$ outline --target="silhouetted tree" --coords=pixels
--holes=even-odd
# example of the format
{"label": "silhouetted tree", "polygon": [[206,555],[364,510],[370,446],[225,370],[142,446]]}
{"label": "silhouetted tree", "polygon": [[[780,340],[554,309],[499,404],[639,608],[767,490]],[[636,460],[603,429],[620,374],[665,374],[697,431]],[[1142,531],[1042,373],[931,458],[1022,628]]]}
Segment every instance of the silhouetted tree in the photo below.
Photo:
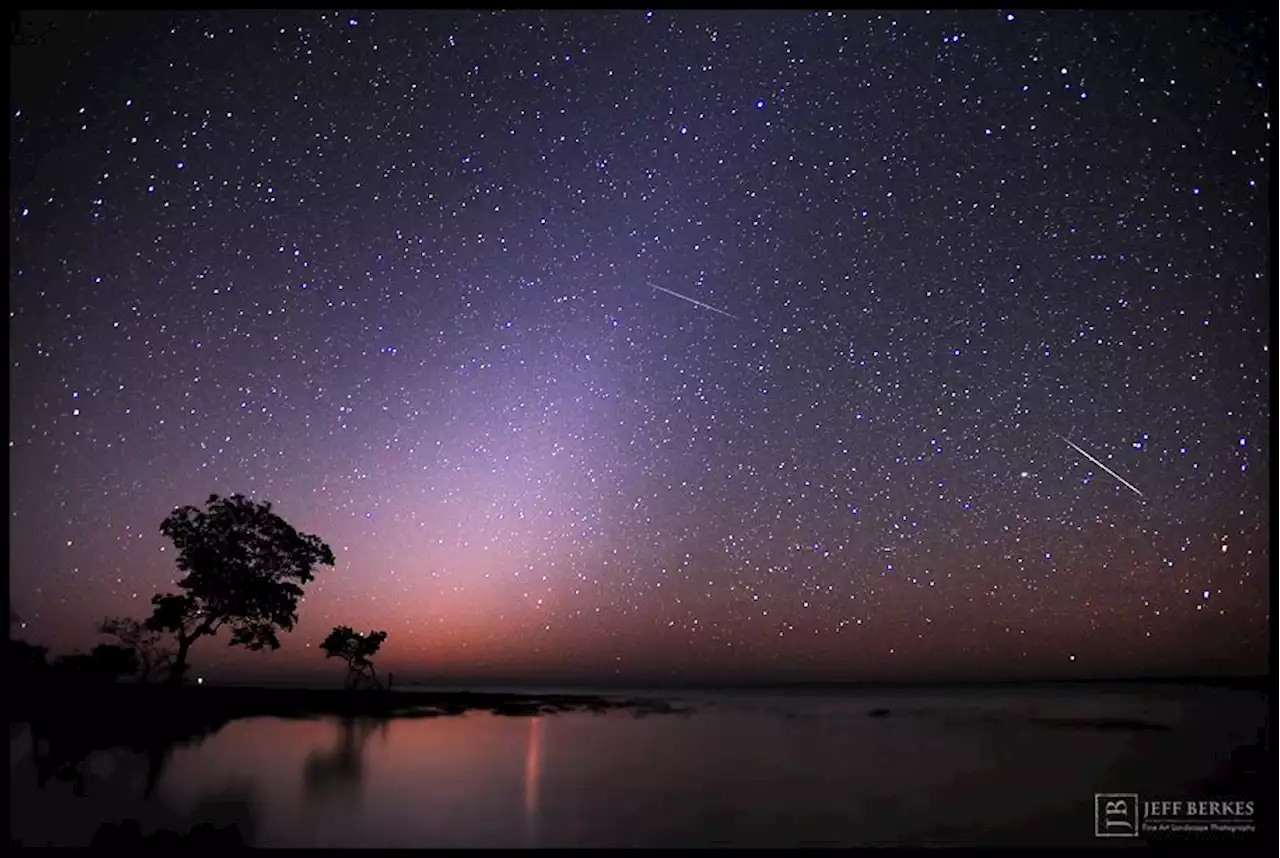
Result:
{"label": "silhouetted tree", "polygon": [[27,686],[41,681],[45,676],[49,665],[47,661],[48,649],[42,646],[34,645],[26,641],[11,638],[8,642],[8,657],[7,671],[9,680],[20,686]]}
{"label": "silhouetted tree", "polygon": [[19,615],[14,609],[10,607],[9,624],[9,637],[7,646],[6,665],[9,682],[23,688],[45,679],[49,665],[47,660],[48,648],[36,645],[14,637],[15,626],[22,628],[22,621]]}
{"label": "silhouetted tree", "polygon": [[346,682],[347,688],[355,688],[362,681],[367,681],[377,687],[381,687],[371,660],[387,637],[386,631],[371,631],[366,635],[362,635],[347,626],[336,626],[320,646],[328,658],[340,658],[346,662],[349,670]]}
{"label": "silhouetted tree", "polygon": [[98,644],[88,654],[76,653],[60,657],[55,664],[55,668],[68,680],[98,683],[116,682],[118,679],[137,674],[139,665],[136,653],[127,647],[109,644]]}
{"label": "silhouetted tree", "polygon": [[170,635],[165,632],[148,627],[146,623],[130,618],[105,618],[98,628],[99,632],[115,638],[121,645],[130,649],[136,653],[139,668],[137,674],[140,682],[145,683],[158,674],[173,661],[174,654]]}
{"label": "silhouetted tree", "polygon": [[48,647],[35,645],[23,640],[10,638],[9,643],[9,663],[11,668],[17,670],[42,668],[47,666]]}
{"label": "silhouetted tree", "polygon": [[278,629],[291,631],[297,619],[296,609],[303,592],[301,585],[312,581],[316,564],[334,565],[334,556],[329,546],[313,535],[300,533],[271,510],[271,503],[257,503],[237,494],[223,499],[214,493],[208,498],[204,512],[190,505],[175,509],[161,525],[161,532],[172,540],[178,551],[177,566],[187,575],[176,583],[183,593],[156,594],[153,598],[154,612],[146,622],[147,629],[172,633],[177,638],[177,649],[169,675],[170,682],[181,683],[188,668],[188,649],[202,636],[214,636],[224,624],[232,629],[230,645],[240,645],[252,650],[279,648]]}

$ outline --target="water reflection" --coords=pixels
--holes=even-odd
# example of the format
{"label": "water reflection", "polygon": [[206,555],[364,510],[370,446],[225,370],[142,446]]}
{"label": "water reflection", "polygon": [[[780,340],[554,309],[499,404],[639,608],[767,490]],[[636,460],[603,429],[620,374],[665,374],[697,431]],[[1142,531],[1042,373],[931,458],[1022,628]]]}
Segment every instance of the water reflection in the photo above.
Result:
{"label": "water reflection", "polygon": [[[626,713],[499,716],[478,711],[454,717],[366,720],[249,718],[233,721],[204,740],[172,750],[152,797],[139,806],[147,777],[147,755],[116,751],[94,754],[84,763],[83,799],[52,779],[39,791],[28,738],[11,736],[11,836],[44,843],[45,829],[26,839],[37,817],[52,819],[53,840],[68,845],[86,844],[99,825],[149,813],[145,826],[205,819],[218,826],[243,818],[251,845],[267,847],[382,847],[618,846],[872,844],[1092,844],[1092,795],[1109,790],[1174,794],[1210,770],[1236,746],[1254,741],[1267,713],[1265,700],[1247,705],[1215,700],[1189,708],[1179,702],[1106,702],[1108,716],[1143,712],[1175,726],[1165,732],[1046,727],[1036,719],[1050,712],[1076,713],[1053,700],[1035,704],[1035,718],[993,720],[961,699],[933,704],[899,699],[882,702],[745,701],[733,706],[706,704],[690,717],[633,718]],[[92,823],[76,828],[75,815],[92,815]],[[888,715],[868,717],[880,706]]]}
{"label": "water reflection", "polygon": [[529,739],[525,762],[524,783],[526,840],[529,845],[535,844],[537,840],[538,795],[541,765],[543,717],[534,717],[529,720]]}
{"label": "water reflection", "polygon": [[123,745],[95,748],[31,729],[28,724],[10,725],[10,837],[27,845],[74,846],[113,845],[128,849],[138,845],[137,836],[160,832],[181,835],[204,826],[221,831],[233,826],[240,840],[252,842],[255,829],[254,810],[258,803],[250,779],[206,780],[190,801],[175,805],[157,787],[168,750],[156,746],[141,750]]}
{"label": "water reflection", "polygon": [[385,739],[387,722],[364,718],[342,718],[337,725],[334,747],[312,752],[304,762],[304,778],[308,796],[321,801],[340,800],[351,802],[359,799],[364,771],[365,745],[379,727]]}
{"label": "water reflection", "polygon": [[[89,722],[89,729],[67,729],[64,724],[55,724],[51,728],[41,723],[22,725],[21,734],[29,747],[17,749],[17,760],[29,759],[35,770],[37,786],[43,789],[53,783],[68,784],[75,795],[83,797],[89,788],[89,781],[105,772],[110,774],[126,757],[130,767],[135,767],[140,758],[146,774],[140,781],[143,798],[149,797],[154,790],[175,742],[170,736],[110,736],[108,730],[94,730],[101,722]],[[87,772],[87,764],[91,757],[95,758],[99,772]],[[11,761],[16,761],[11,750]],[[105,749],[112,753],[103,755]]]}

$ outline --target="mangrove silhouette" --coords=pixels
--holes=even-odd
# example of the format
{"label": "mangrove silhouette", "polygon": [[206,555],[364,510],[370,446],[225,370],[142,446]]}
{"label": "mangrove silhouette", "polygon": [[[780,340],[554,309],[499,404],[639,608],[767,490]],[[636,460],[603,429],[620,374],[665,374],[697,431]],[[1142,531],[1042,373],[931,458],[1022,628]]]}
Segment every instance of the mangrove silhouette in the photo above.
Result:
{"label": "mangrove silhouette", "polygon": [[387,631],[371,631],[365,636],[347,626],[336,626],[320,646],[327,658],[339,658],[348,665],[348,674],[345,683],[347,688],[354,689],[364,686],[381,690],[382,685],[376,674],[372,660],[387,637]]}

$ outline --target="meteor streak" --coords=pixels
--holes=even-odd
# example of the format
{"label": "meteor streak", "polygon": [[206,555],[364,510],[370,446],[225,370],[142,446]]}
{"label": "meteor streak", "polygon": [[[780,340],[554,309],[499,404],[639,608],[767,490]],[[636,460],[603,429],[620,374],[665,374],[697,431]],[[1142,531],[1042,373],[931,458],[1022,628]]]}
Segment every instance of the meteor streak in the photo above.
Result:
{"label": "meteor streak", "polygon": [[1113,470],[1073,442],[1059,434],[1058,437],[1082,455],[1104,470],[1140,497],[1145,497],[1143,493]]}
{"label": "meteor streak", "polygon": [[732,319],[738,320],[737,316],[715,307],[661,286],[650,284],[653,288],[661,291],[686,301],[695,305],[712,311]]}

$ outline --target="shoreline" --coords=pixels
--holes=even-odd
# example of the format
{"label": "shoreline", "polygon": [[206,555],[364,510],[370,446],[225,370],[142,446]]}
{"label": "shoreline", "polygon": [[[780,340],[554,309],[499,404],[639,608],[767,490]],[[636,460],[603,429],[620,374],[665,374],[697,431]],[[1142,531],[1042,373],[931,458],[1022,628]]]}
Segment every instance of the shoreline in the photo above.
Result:
{"label": "shoreline", "polygon": [[[10,722],[34,721],[49,722],[78,721],[90,715],[95,722],[148,722],[175,719],[210,723],[253,717],[309,718],[316,717],[438,717],[482,711],[509,716],[546,715],[572,711],[629,711],[638,716],[682,712],[666,700],[628,697],[609,694],[543,694],[403,689],[389,691],[217,685],[170,687],[155,685],[116,684],[96,686],[51,686],[27,689],[18,695],[10,712]],[[92,713],[85,712],[85,704],[92,700]]]}
{"label": "shoreline", "polygon": [[337,718],[345,721],[448,717],[483,711],[498,716],[534,718],[568,712],[589,712],[600,716],[610,712],[629,712],[633,717],[688,712],[665,701],[580,695],[535,695],[459,692],[316,689],[311,690],[216,686],[163,687],[130,684],[26,686],[11,697],[9,724],[29,726],[31,746],[41,787],[51,778],[83,783],[82,763],[93,753],[119,747],[144,754],[148,760],[148,795],[154,787],[167,758],[176,747],[205,739],[233,721],[259,717],[299,720]]}

